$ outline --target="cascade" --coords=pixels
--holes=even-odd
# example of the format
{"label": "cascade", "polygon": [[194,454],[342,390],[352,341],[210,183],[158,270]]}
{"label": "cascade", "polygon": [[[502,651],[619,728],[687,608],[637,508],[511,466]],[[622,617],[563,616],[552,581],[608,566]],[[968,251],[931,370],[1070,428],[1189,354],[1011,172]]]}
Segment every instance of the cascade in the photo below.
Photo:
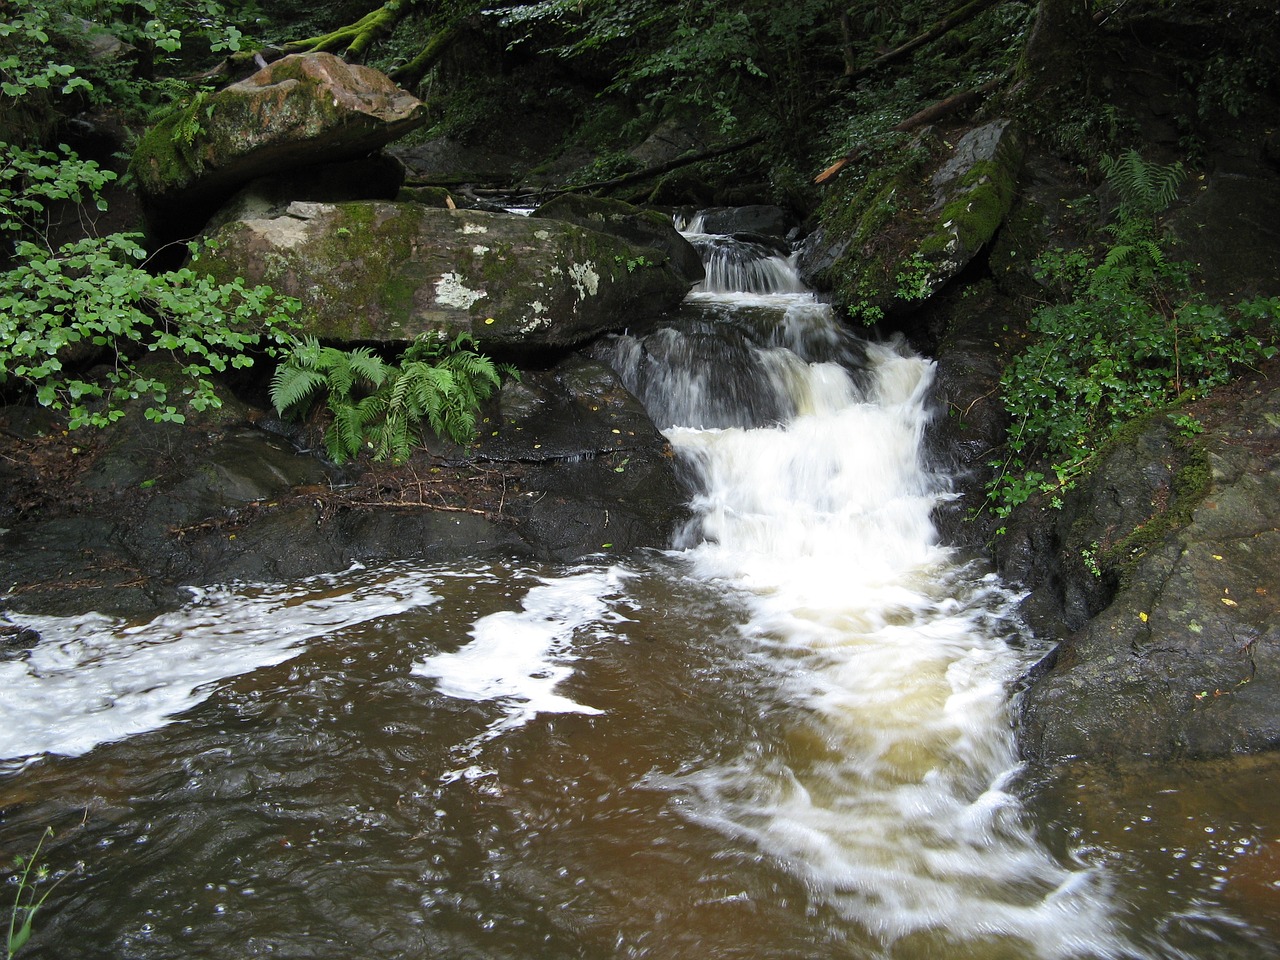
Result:
{"label": "cascade", "polygon": [[594,348],[642,401],[693,479],[691,522],[667,548],[621,559],[600,555],[569,566],[509,561],[364,567],[287,584],[229,584],[195,590],[187,607],[152,619],[24,617],[45,639],[24,658],[0,662],[0,830],[33,837],[52,824],[86,866],[51,898],[32,942],[39,956],[113,955],[153,960],[191,956],[410,957],[585,960],[818,956],[855,960],[1264,956],[1268,936],[1225,905],[1226,866],[1264,836],[1258,825],[1214,823],[1222,844],[1191,855],[1189,842],[1148,841],[1187,863],[1179,873],[1036,816],[1020,796],[1010,713],[1011,687],[1040,653],[1015,616],[1017,596],[989,572],[940,544],[931,517],[951,485],[923,456],[935,367],[900,343],[857,339],[801,283],[789,258],[765,242],[704,234],[696,218],[684,228],[709,261],[708,280],[660,327],[608,337]]}

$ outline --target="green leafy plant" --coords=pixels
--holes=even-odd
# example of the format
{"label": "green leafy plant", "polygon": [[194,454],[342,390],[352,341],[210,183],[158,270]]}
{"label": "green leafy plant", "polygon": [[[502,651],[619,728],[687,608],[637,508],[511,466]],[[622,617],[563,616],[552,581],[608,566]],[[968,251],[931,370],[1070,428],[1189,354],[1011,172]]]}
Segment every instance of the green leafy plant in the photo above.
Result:
{"label": "green leafy plant", "polygon": [[500,384],[503,373],[514,377],[515,371],[473,351],[476,341],[465,332],[450,340],[442,334],[432,333],[418,336],[395,364],[387,363],[365,346],[346,350],[323,345],[314,337],[301,338],[273,376],[270,393],[273,404],[282,415],[306,413],[322,394],[331,420],[323,435],[327,453],[338,464],[356,458],[362,450],[370,450],[375,460],[406,460],[415,444],[421,441],[424,425],[439,436],[460,444],[472,441],[476,433],[476,411]]}
{"label": "green leafy plant", "polygon": [[655,263],[647,257],[643,255],[635,257],[624,257],[620,255],[615,255],[614,260],[619,266],[624,266],[629,274],[640,268],[655,266]]}
{"label": "green leafy plant", "polygon": [[917,251],[908,259],[899,265],[895,277],[897,285],[895,295],[900,300],[908,302],[926,299],[930,292],[931,271],[929,262]]}
{"label": "green leafy plant", "polygon": [[1169,414],[1169,418],[1173,423],[1181,437],[1188,439],[1192,439],[1204,431],[1204,426],[1199,420],[1192,416],[1183,414]]}
{"label": "green leafy plant", "polygon": [[7,960],[11,960],[31,937],[36,916],[50,896],[60,883],[80,868],[64,873],[41,893],[37,888],[49,878],[49,867],[38,860],[45,840],[53,835],[52,828],[46,828],[30,857],[15,857],[16,879],[16,892],[9,913],[6,941]]}
{"label": "green leafy plant", "polygon": [[1275,355],[1280,306],[1279,298],[1256,298],[1229,307],[1207,303],[1190,293],[1189,266],[1169,259],[1160,229],[1160,213],[1174,196],[1183,172],[1180,164],[1152,165],[1132,151],[1103,166],[1119,197],[1118,218],[1106,231],[1112,242],[1102,250],[1049,251],[1036,262],[1040,277],[1063,292],[1064,302],[1045,305],[1029,318],[1030,343],[1006,368],[1002,381],[1004,403],[1012,418],[1004,461],[995,461],[996,476],[988,488],[987,504],[1002,518],[1039,491],[1050,492],[1070,487],[1088,468],[1096,451],[1126,422],[1190,394],[1200,394],[1231,379],[1235,371]]}
{"label": "green leafy plant", "polygon": [[1080,552],[1082,562],[1089,573],[1096,578],[1101,578],[1103,573],[1101,565],[1098,557],[1099,545],[1095,540],[1089,547],[1082,548]]}
{"label": "green leafy plant", "polygon": [[[283,342],[297,304],[264,286],[252,287],[239,279],[220,284],[190,268],[152,273],[139,233],[96,235],[93,216],[107,208],[101,190],[117,177],[60,144],[55,152],[38,144],[39,125],[12,130],[26,139],[0,145],[0,323],[0,390],[29,392],[42,405],[67,414],[69,428],[107,425],[124,415],[124,404],[141,399],[149,419],[180,422],[185,418],[178,397],[196,411],[219,406],[213,376],[253,365],[255,353]],[[88,9],[67,0],[44,7],[18,3],[19,13],[0,28],[0,106],[48,108],[43,96],[59,83],[63,96],[92,87],[72,65],[41,60],[53,54],[52,33]],[[166,380],[145,372],[142,361],[161,353],[177,362],[178,376]],[[52,238],[58,221],[71,216],[84,226],[82,238],[60,242]],[[161,8],[146,0],[135,5],[149,14]],[[124,15],[124,5],[107,4],[111,11]]]}
{"label": "green leafy plant", "polygon": [[[214,375],[252,366],[256,349],[271,350],[286,338],[297,302],[276,296],[268,286],[251,287],[240,278],[221,284],[188,268],[154,274],[144,269],[145,253],[136,234],[113,234],[66,243],[50,251],[26,240],[17,244],[18,265],[0,275],[0,385],[16,383],[31,390],[39,404],[67,414],[69,428],[108,425],[123,416],[126,402],[142,400],[148,420],[183,422],[186,416],[173,401],[180,396],[192,410],[214,409],[222,404],[212,379]],[[163,353],[177,361],[180,377],[171,383],[143,372],[141,359]]]}

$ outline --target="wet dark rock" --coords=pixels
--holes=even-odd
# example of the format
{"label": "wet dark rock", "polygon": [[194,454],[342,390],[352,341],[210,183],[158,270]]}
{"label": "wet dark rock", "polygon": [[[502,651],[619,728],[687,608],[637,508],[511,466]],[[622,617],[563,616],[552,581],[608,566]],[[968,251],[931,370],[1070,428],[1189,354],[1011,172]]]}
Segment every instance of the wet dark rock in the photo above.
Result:
{"label": "wet dark rock", "polygon": [[1200,182],[1187,206],[1172,216],[1169,229],[1178,242],[1177,256],[1198,264],[1203,279],[1202,290],[1211,299],[1222,300],[1280,293],[1280,181],[1275,172],[1252,158],[1225,162]]}
{"label": "wet dark rock", "polygon": [[[687,491],[680,485],[669,446],[610,369],[586,358],[570,357],[548,371],[530,371],[506,387],[486,411],[481,437],[472,448],[436,443],[401,465],[366,462],[340,467],[281,436],[277,422],[251,407],[230,401],[217,417],[194,418],[189,425],[153,424],[134,413],[105,433],[41,438],[5,428],[5,463],[35,443],[57,443],[28,471],[11,468],[0,533],[0,602],[15,610],[71,615],[93,610],[131,616],[171,607],[187,597],[182,587],[234,581],[281,581],[366,563],[406,560],[441,562],[482,555],[569,561],[596,552],[666,547],[686,515]],[[63,475],[37,477],[41,465],[69,462],[78,468]]]}
{"label": "wet dark rock", "polygon": [[10,624],[0,623],[0,662],[19,658],[39,643],[41,638],[38,632],[32,628]]}
{"label": "wet dark rock", "polygon": [[755,204],[742,206],[709,208],[698,211],[703,219],[703,228],[706,233],[737,236],[741,235],[765,237],[781,240],[785,239],[795,225],[793,219],[778,206]]}
{"label": "wet dark rock", "polygon": [[666,547],[687,516],[688,491],[679,483],[673,451],[638,402],[608,365],[581,357],[571,357],[544,374],[526,374],[520,383],[504,386],[493,426],[476,451],[479,459],[520,463],[520,484],[510,492],[506,508],[536,556],[565,561],[596,551],[619,551],[639,546]]}
{"label": "wet dark rock", "polygon": [[957,497],[940,505],[936,518],[943,539],[958,546],[981,547],[990,541],[997,520],[985,500],[985,489],[995,472],[990,465],[1005,441],[1009,418],[1000,399],[1000,383],[1004,364],[1015,349],[1022,323],[1018,307],[988,283],[969,288],[963,296],[946,296],[931,313],[940,329],[926,333],[937,361],[934,389],[937,412],[926,437],[928,457],[952,478]]}
{"label": "wet dark rock", "polygon": [[[1201,418],[1206,430],[1192,440],[1179,436],[1168,418],[1159,414],[1107,452],[1087,483],[1066,497],[1061,518],[1050,524],[1029,524],[1003,552],[1004,567],[1034,584],[1028,610],[1039,633],[1062,640],[1053,660],[1031,684],[1021,701],[1022,745],[1028,757],[1048,763],[1066,759],[1208,757],[1280,747],[1280,468],[1280,389],[1261,379],[1185,411]],[[1057,556],[1061,563],[1036,566],[1044,558]],[[1049,542],[1035,542],[1050,529]]]}

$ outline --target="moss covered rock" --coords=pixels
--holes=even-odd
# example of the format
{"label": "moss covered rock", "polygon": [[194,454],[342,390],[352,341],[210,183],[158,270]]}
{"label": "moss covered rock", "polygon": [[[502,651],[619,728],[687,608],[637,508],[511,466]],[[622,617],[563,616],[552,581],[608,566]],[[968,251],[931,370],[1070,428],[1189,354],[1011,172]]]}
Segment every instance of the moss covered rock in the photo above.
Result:
{"label": "moss covered rock", "polygon": [[[1056,524],[1060,566],[1042,572],[1031,596],[1036,632],[1063,640],[1052,656],[1036,670],[1021,702],[1021,744],[1028,757],[1048,764],[1078,757],[1100,759],[1210,757],[1274,749],[1280,745],[1280,471],[1280,391],[1261,376],[1224,396],[1181,408],[1204,431],[1189,442],[1166,414],[1154,415],[1110,447],[1089,480],[1068,495]],[[1086,594],[1108,587],[1114,592],[1095,616]],[[1055,612],[1047,594],[1057,594],[1061,612]]]}
{"label": "moss covered rock", "polygon": [[131,171],[157,232],[163,235],[171,222],[175,230],[197,226],[243,184],[262,176],[363,157],[425,122],[426,106],[375,69],[347,63],[334,55],[319,53],[289,56],[218,92],[198,95],[192,103],[167,115],[144,136],[131,159]]}
{"label": "moss covered rock", "polygon": [[243,276],[301,300],[304,331],[330,341],[408,342],[423,331],[468,332],[490,350],[526,350],[568,346],[676,307],[691,285],[673,270],[665,253],[567,222],[466,210],[435,209],[416,203],[371,201],[334,204],[295,202],[280,216],[230,222],[211,235],[216,251],[199,259],[197,266],[220,278]]}
{"label": "moss covered rock", "polygon": [[670,217],[655,210],[640,208],[621,201],[569,193],[560,196],[535,210],[533,216],[574,223],[617,236],[631,243],[657,250],[667,257],[676,271],[691,283],[697,283],[704,279],[705,269],[700,255],[693,245],[676,230]]}
{"label": "moss covered rock", "polygon": [[832,291],[850,314],[869,323],[916,308],[958,275],[991,241],[1013,205],[1022,157],[1021,140],[1010,121],[1000,120],[971,129],[952,141],[933,134],[923,134],[890,161],[878,166],[858,181],[850,177],[824,202],[821,226],[804,245],[798,266],[807,282],[819,289]]}

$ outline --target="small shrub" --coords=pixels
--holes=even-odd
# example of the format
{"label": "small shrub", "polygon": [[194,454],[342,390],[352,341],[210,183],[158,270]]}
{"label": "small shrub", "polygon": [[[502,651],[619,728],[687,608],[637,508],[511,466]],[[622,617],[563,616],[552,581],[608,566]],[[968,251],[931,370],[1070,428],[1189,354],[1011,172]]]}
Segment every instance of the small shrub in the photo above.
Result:
{"label": "small shrub", "polygon": [[39,860],[44,841],[53,835],[53,828],[46,828],[30,857],[15,857],[15,878],[17,891],[9,911],[9,920],[6,933],[6,955],[9,960],[30,940],[36,916],[50,896],[60,883],[81,868],[78,864],[74,870],[64,873],[41,893],[38,888],[51,875],[48,866]]}
{"label": "small shrub", "polygon": [[[1030,317],[1031,344],[1007,366],[1002,381],[1004,403],[1012,418],[1005,459],[992,464],[998,471],[988,490],[987,504],[1002,518],[1037,492],[1067,488],[1086,470],[1095,452],[1123,423],[1189,395],[1198,395],[1229,380],[1239,369],[1275,355],[1280,298],[1258,298],[1229,307],[1207,303],[1190,293],[1189,266],[1169,259],[1159,228],[1159,215],[1175,194],[1183,173],[1181,165],[1150,165],[1133,151],[1103,166],[1121,198],[1117,221],[1106,230],[1113,242],[1103,250],[1049,251],[1036,262],[1041,279],[1056,283],[1071,299],[1044,306]],[[1052,480],[1031,468],[1046,461]]]}
{"label": "small shrub", "polygon": [[[50,205],[63,202],[105,210],[99,190],[115,176],[63,148],[59,154],[0,145],[10,159],[0,170],[0,242],[9,242],[11,267],[0,274],[0,386],[26,388],[41,405],[67,413],[69,428],[106,425],[123,416],[125,402],[143,399],[147,418],[182,422],[184,415],[171,401],[176,393],[194,410],[214,408],[221,404],[211,379],[216,374],[253,365],[253,351],[280,341],[291,324],[296,301],[276,297],[269,286],[250,287],[241,279],[219,284],[189,268],[159,273],[148,272],[140,234],[121,233],[88,237],[54,246],[47,238]],[[140,373],[139,360],[160,351],[179,360],[183,380],[174,384]]]}

